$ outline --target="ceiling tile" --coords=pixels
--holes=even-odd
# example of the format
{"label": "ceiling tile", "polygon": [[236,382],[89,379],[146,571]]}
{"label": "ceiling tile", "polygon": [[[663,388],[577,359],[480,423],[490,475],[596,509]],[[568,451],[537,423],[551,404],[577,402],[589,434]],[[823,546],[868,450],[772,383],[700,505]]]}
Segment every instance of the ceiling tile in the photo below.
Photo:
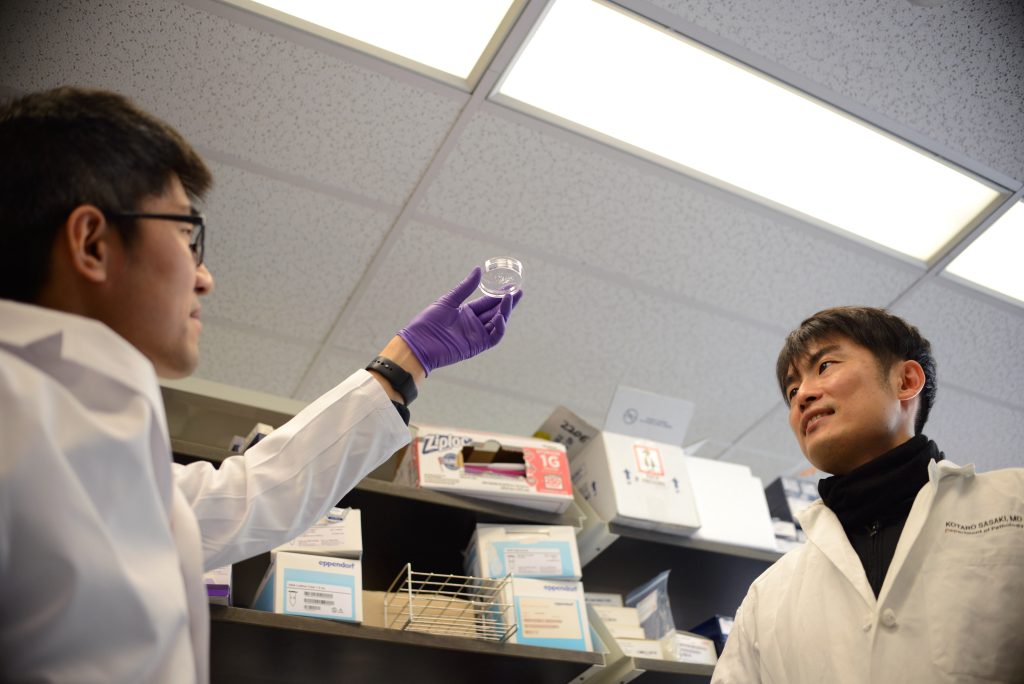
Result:
{"label": "ceiling tile", "polygon": [[1015,315],[1012,306],[994,301],[987,297],[940,278],[931,278],[893,306],[893,311],[918,327],[923,335],[931,342],[936,360],[940,399],[944,384],[950,384],[1023,408],[1024,404],[1021,394],[1024,383],[1024,365],[1019,361],[1024,355],[1024,307]]}
{"label": "ceiling tile", "polygon": [[[603,415],[616,384],[622,380],[646,325],[637,293],[536,257],[524,261],[524,299],[512,316],[505,341],[496,349],[466,363],[437,371],[441,374],[488,386],[524,399],[544,397],[549,404],[562,403],[578,413]],[[356,305],[333,344],[351,349],[378,348],[427,304],[453,286],[472,266],[505,251],[498,246],[422,223],[410,223]]]}
{"label": "ceiling tile", "polygon": [[935,441],[948,459],[959,464],[974,463],[979,472],[1008,467],[1024,467],[1024,451],[1020,448],[1024,440],[1024,410],[1016,410],[952,388],[940,386],[936,402],[924,432]]}
{"label": "ceiling tile", "polygon": [[444,139],[468,96],[453,89],[446,96],[434,83],[423,89],[345,61],[191,7],[161,0],[115,1],[82,0],[59,3],[7,2],[2,19],[7,26],[0,44],[1,84],[28,91],[71,83],[118,90],[172,124],[193,144],[235,155],[257,164],[397,205],[405,201]]}
{"label": "ceiling tile", "polygon": [[[419,396],[410,407],[412,423],[455,427],[517,435],[532,435],[556,406],[549,403],[523,400],[503,393],[444,379],[435,374],[421,385]],[[309,401],[324,392],[367,363],[366,354],[335,348],[326,351],[311,374],[316,378],[300,398]]]}
{"label": "ceiling tile", "polygon": [[[748,452],[771,455],[772,459],[793,464],[800,461],[804,458],[788,423],[788,410],[777,393],[777,401],[774,407],[768,412],[741,437],[736,441],[731,449],[724,452],[720,457],[724,460],[733,460],[731,453],[733,449]],[[772,381],[774,388],[774,377]]]}
{"label": "ceiling tile", "polygon": [[723,194],[677,174],[623,161],[623,156],[547,125],[528,125],[494,115],[494,107],[472,119],[417,210],[558,260],[620,275],[642,286],[685,296],[777,327],[783,332],[812,312],[839,303],[885,305],[924,271],[861,247],[742,202],[724,199]]}
{"label": "ceiling tile", "polygon": [[[621,383],[649,391],[693,401],[695,410],[684,441],[686,445],[704,439],[732,443],[777,403],[779,398],[774,379],[775,358],[782,341],[782,335],[653,296],[640,297],[636,310],[642,317],[641,337],[637,346],[626,353],[630,365]],[[615,318],[617,312],[609,312],[611,319]]]}
{"label": "ceiling tile", "polygon": [[221,164],[211,164],[216,183],[205,207],[209,225],[206,241],[208,266],[216,279],[216,288],[203,307],[208,317],[275,332],[278,336],[316,344],[322,342],[394,220],[394,213],[372,209]]}
{"label": "ceiling tile", "polygon": [[201,338],[201,355],[196,377],[285,397],[291,394],[313,357],[316,349],[235,327],[205,320]]}
{"label": "ceiling tile", "polygon": [[1024,82],[1024,5],[1017,0],[996,0],[985,2],[947,2],[925,8],[906,1],[822,3],[811,0],[783,0],[767,3],[757,0],[648,0],[650,5],[659,7],[768,59],[831,90],[847,97],[1018,180],[1024,180]]}

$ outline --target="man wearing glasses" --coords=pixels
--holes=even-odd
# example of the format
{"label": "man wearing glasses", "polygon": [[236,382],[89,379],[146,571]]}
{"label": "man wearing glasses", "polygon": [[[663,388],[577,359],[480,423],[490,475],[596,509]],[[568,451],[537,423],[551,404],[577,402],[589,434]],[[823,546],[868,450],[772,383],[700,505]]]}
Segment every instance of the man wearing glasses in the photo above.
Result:
{"label": "man wearing glasses", "polygon": [[213,291],[214,280],[204,261],[204,220],[193,205],[211,187],[211,173],[193,149],[171,128],[114,93],[63,88],[24,97],[0,106],[0,249],[7,259],[0,281],[0,681],[93,682],[207,682],[210,626],[202,572],[267,551],[306,530],[367,474],[409,441],[407,407],[430,370],[464,360],[499,343],[517,296],[464,302],[480,281],[479,269],[427,308],[387,343],[378,356],[241,456],[229,458],[216,470],[207,463],[173,465],[158,379],[190,375],[199,361],[201,299]]}

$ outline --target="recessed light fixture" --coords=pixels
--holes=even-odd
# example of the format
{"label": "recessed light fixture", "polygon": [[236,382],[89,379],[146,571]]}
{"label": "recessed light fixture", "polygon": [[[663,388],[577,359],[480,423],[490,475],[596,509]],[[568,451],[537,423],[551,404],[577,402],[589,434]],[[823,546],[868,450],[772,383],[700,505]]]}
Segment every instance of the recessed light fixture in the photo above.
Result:
{"label": "recessed light fixture", "polygon": [[232,4],[388,60],[462,87],[472,87],[510,26],[524,0],[349,0],[334,2],[319,0],[225,0]]}
{"label": "recessed light fixture", "polygon": [[834,108],[619,7],[597,0],[555,0],[496,87],[492,99],[793,213],[812,222],[924,262],[933,259],[1003,195],[975,177]]}
{"label": "recessed light fixture", "polygon": [[1017,202],[978,237],[946,267],[946,272],[983,287],[1014,299],[1024,305],[1024,270],[1021,263],[1024,258],[1024,203]]}

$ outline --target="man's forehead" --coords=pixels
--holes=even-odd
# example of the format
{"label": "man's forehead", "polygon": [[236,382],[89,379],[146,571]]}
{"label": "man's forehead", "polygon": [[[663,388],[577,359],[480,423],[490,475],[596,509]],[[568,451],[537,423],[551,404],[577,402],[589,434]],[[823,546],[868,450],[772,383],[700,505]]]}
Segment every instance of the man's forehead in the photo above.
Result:
{"label": "man's forehead", "polygon": [[816,361],[822,354],[844,349],[857,343],[842,335],[827,335],[808,342],[803,352],[794,356],[787,370],[787,378],[800,377],[802,369],[805,369]]}

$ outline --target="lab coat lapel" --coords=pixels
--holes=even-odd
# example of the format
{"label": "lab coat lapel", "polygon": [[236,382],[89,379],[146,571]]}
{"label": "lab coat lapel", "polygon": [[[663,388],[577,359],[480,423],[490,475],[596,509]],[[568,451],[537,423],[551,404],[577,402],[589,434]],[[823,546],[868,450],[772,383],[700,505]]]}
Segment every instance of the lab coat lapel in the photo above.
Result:
{"label": "lab coat lapel", "polygon": [[847,536],[834,512],[818,500],[798,514],[801,525],[808,538],[808,542],[814,545],[848,581],[854,590],[864,601],[867,606],[874,607],[875,598],[859,558],[849,542]]}
{"label": "lab coat lapel", "polygon": [[973,477],[975,472],[972,464],[960,466],[945,460],[938,462],[932,460],[928,465],[929,482],[918,492],[900,537],[878,598],[880,604],[884,603],[909,558],[931,512],[941,480],[948,477]]}

